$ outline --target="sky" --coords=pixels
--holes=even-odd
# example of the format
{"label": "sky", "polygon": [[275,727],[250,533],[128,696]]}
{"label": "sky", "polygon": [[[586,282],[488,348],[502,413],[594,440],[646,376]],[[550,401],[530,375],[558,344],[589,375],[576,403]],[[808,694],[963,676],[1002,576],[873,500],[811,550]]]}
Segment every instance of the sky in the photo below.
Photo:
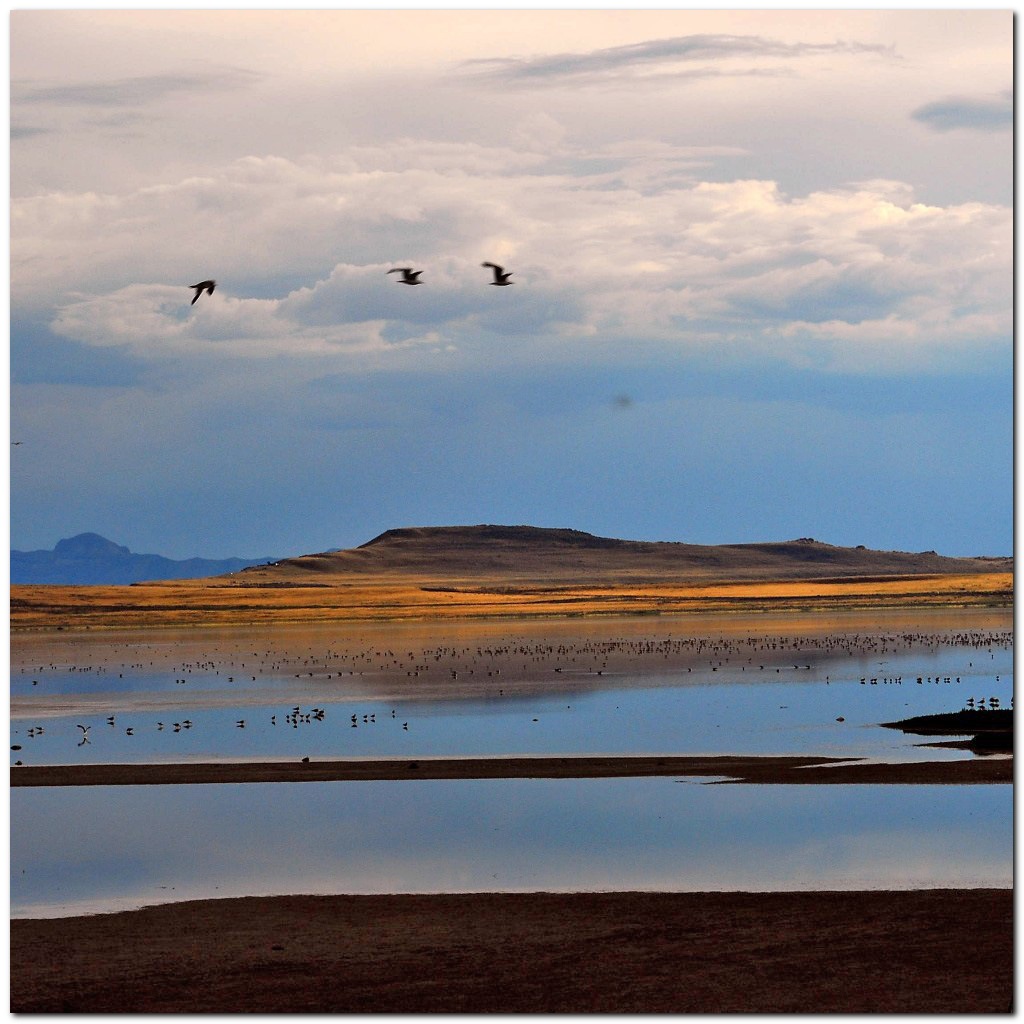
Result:
{"label": "sky", "polygon": [[[811,536],[828,543],[960,555],[1010,555],[1013,545],[1013,12],[968,10],[36,10],[10,12],[10,435],[10,546],[29,551],[90,530],[137,551],[182,557],[280,557],[360,545],[388,528],[486,523],[566,527],[627,539],[739,544]],[[485,260],[512,270],[512,287],[493,287]],[[420,286],[404,286],[390,268],[422,269]],[[213,278],[217,288],[191,305],[193,283]]]}

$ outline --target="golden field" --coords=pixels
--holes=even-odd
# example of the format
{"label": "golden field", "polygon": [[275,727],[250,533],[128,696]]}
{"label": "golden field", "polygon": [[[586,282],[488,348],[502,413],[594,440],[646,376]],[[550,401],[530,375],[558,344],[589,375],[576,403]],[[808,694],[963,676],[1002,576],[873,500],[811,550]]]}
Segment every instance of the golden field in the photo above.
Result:
{"label": "golden field", "polygon": [[268,624],[306,622],[361,622],[550,617],[723,611],[748,612],[848,609],[976,606],[1007,607],[1013,605],[1013,573],[1007,572],[959,574],[933,574],[810,580],[670,583],[622,580],[599,584],[563,585],[518,584],[504,576],[440,581],[435,574],[348,575],[321,582],[251,582],[224,577],[116,586],[12,585],[11,590],[11,626],[12,630]]}

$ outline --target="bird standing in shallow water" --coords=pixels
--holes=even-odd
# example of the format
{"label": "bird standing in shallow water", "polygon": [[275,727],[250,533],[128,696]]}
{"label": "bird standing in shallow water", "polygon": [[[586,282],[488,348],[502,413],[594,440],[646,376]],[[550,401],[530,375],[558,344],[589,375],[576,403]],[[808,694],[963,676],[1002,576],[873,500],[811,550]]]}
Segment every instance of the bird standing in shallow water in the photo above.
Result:
{"label": "bird standing in shallow water", "polygon": [[505,272],[503,267],[490,262],[483,262],[481,265],[492,269],[494,276],[494,280],[490,282],[491,285],[500,286],[508,286],[514,283],[507,280],[511,276],[512,272]]}
{"label": "bird standing in shallow water", "polygon": [[216,285],[216,280],[207,280],[190,286],[197,291],[192,300],[191,305],[194,305],[200,296],[205,292],[212,295]]}
{"label": "bird standing in shallow water", "polygon": [[393,268],[386,272],[389,274],[399,272],[402,276],[397,283],[409,285],[417,285],[423,283],[418,280],[423,271],[415,271],[410,267],[402,267],[400,268]]}

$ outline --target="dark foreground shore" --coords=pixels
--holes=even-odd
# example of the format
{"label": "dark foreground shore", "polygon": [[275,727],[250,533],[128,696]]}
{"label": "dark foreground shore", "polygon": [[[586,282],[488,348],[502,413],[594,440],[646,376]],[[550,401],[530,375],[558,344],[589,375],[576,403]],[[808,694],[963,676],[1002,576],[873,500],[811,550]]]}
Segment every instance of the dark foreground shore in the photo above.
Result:
{"label": "dark foreground shore", "polygon": [[323,761],[54,765],[13,767],[10,776],[11,787],[98,785],[185,785],[190,784],[512,778],[599,778],[655,776],[721,777],[736,783],[785,784],[957,784],[1009,783],[1013,782],[1013,758],[975,758],[970,760],[898,763],[875,763],[802,756],[582,756],[488,757]]}
{"label": "dark foreground shore", "polygon": [[503,894],[273,897],[189,902],[114,914],[51,920],[14,920],[11,929],[11,1011],[15,1012],[399,1012],[666,1013],[773,1012],[1006,1013],[1011,1005],[1013,981],[1013,891],[968,889],[883,892]]}

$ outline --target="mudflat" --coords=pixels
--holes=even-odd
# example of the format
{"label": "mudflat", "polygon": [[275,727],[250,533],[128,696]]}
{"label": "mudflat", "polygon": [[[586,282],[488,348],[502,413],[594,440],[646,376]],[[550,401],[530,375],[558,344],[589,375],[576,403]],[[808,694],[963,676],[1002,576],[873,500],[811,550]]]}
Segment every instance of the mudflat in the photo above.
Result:
{"label": "mudflat", "polygon": [[1013,984],[1013,893],[1007,889],[753,893],[485,893],[456,895],[292,896],[187,902],[112,914],[48,920],[14,920],[11,929],[11,1008],[12,1012],[627,1013],[1006,1013],[1011,1007]]}
{"label": "mudflat", "polygon": [[605,756],[447,757],[441,758],[270,762],[144,763],[19,766],[11,769],[10,786],[149,785],[177,785],[222,783],[321,782],[515,778],[601,778],[651,776],[722,777],[728,782],[764,784],[958,784],[1013,783],[1013,757],[993,757],[954,761],[881,763],[799,756],[725,756]]}
{"label": "mudflat", "polygon": [[[653,615],[615,614],[564,616],[413,618],[387,622],[270,620],[260,623],[217,625],[212,619],[191,625],[143,622],[121,627],[18,628],[12,616],[11,671],[29,673],[50,663],[77,666],[79,670],[115,672],[132,661],[157,672],[195,662],[211,663],[226,676],[283,671],[321,677],[332,671],[355,668],[366,695],[385,700],[411,695],[451,698],[491,692],[496,688],[523,687],[603,672],[711,672],[715,653],[703,644],[663,645],[665,637],[698,638],[736,648],[734,654],[754,655],[768,668],[792,667],[794,655],[814,666],[824,659],[870,651],[881,639],[893,651],[906,650],[908,640],[957,633],[1013,632],[1012,602],[1004,607],[934,605],[867,608],[794,608],[668,611]],[[440,648],[484,649],[479,658],[450,656],[434,661]],[[87,587],[72,588],[88,606]],[[324,658],[325,649],[335,653],[336,670]],[[592,656],[598,645],[601,659]]]}

